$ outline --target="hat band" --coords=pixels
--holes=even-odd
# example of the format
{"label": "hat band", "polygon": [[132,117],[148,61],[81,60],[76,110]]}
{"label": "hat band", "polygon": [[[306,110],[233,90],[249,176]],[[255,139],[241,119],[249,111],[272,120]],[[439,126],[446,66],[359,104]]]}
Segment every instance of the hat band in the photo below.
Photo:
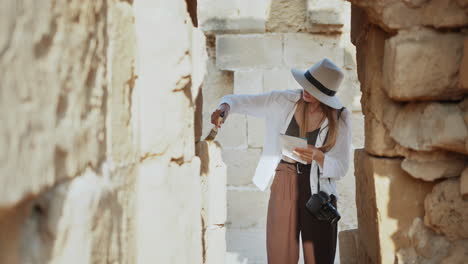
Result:
{"label": "hat band", "polygon": [[304,74],[305,78],[313,85],[319,90],[323,93],[329,96],[334,96],[336,92],[327,88],[321,83],[311,75],[309,71],[306,71]]}

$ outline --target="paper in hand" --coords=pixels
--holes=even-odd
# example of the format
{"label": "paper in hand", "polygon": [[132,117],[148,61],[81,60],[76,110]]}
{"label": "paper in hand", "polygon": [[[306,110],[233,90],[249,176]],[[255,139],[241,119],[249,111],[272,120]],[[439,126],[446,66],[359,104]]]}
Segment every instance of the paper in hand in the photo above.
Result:
{"label": "paper in hand", "polygon": [[297,155],[293,153],[295,147],[296,148],[306,148],[308,147],[307,140],[304,138],[296,137],[288,135],[282,134],[280,134],[280,140],[282,152],[282,154],[288,157],[304,164],[307,164],[307,161],[303,160]]}

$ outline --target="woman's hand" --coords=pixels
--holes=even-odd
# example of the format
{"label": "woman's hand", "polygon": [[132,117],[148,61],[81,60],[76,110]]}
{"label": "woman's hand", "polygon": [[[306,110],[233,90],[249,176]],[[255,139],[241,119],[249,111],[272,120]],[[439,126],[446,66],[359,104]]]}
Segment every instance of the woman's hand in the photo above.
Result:
{"label": "woman's hand", "polygon": [[324,159],[324,153],[319,149],[312,145],[308,145],[308,148],[295,148],[293,152],[293,153],[297,155],[302,159],[304,160],[309,164],[314,160],[320,164],[322,168],[323,167]]}
{"label": "woman's hand", "polygon": [[[216,125],[217,128],[221,128],[221,124],[223,124],[227,117],[230,107],[228,104],[224,103],[220,105],[219,108],[214,111],[211,116],[211,123],[215,125]],[[222,112],[224,112],[224,116],[221,121],[221,119],[220,116]]]}

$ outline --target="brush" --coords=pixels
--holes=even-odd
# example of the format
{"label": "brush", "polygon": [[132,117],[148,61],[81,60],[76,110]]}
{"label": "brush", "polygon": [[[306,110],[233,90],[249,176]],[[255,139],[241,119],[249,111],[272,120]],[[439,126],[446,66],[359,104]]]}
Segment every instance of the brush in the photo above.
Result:
{"label": "brush", "polygon": [[[218,129],[216,125],[214,125],[214,126],[211,130],[207,137],[206,136],[205,141],[209,141],[214,140],[214,139],[216,136],[218,132]],[[223,113],[222,111],[218,120],[221,122],[223,119],[225,114],[224,110]]]}

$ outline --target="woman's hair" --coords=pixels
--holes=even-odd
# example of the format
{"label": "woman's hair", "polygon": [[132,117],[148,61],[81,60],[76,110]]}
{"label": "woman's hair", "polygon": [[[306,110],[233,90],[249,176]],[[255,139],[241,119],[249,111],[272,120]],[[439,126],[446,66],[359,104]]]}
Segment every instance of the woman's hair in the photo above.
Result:
{"label": "woman's hair", "polygon": [[[328,134],[324,145],[318,148],[324,152],[329,151],[335,144],[337,139],[338,131],[338,110],[331,107],[319,101],[320,105],[319,106],[328,120]],[[299,123],[300,131],[300,137],[306,137],[306,132],[307,126],[306,126],[308,119],[308,108],[310,104],[307,103],[301,98],[299,103],[303,105],[301,114],[302,118]],[[322,123],[323,119],[319,122]]]}

